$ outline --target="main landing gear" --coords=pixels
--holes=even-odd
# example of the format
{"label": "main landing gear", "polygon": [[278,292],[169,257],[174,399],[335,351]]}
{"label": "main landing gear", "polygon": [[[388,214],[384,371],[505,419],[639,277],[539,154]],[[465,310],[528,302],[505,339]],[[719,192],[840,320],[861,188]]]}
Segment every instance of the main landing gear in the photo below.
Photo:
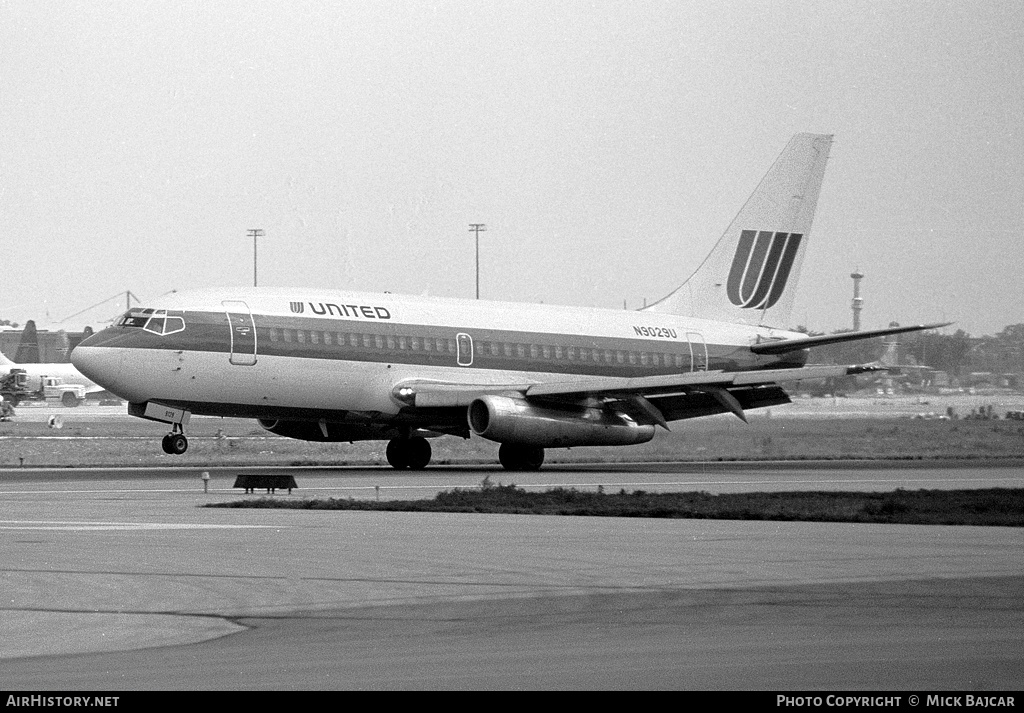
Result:
{"label": "main landing gear", "polygon": [[535,471],[539,470],[544,460],[544,449],[541,447],[515,444],[511,443],[502,443],[499,448],[498,455],[500,463],[508,471]]}
{"label": "main landing gear", "polygon": [[188,445],[188,440],[184,434],[180,424],[173,424],[172,431],[164,436],[162,440],[162,447],[165,453],[176,455],[180,455],[186,452]]}
{"label": "main landing gear", "polygon": [[389,463],[393,468],[400,470],[404,469],[419,470],[426,468],[430,461],[432,453],[432,449],[427,439],[417,436],[405,438],[396,438],[389,441],[386,451],[386,456]]}

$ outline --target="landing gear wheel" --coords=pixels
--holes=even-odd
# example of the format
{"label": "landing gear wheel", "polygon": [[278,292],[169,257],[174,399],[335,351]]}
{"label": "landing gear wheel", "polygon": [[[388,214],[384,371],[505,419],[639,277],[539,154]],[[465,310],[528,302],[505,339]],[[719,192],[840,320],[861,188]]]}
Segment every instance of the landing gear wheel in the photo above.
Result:
{"label": "landing gear wheel", "polygon": [[408,439],[403,439],[397,438],[389,441],[386,450],[386,457],[390,465],[397,470],[402,470],[409,467],[409,455],[408,450],[405,446]]}
{"label": "landing gear wheel", "polygon": [[407,444],[408,466],[410,470],[424,470],[429,463],[432,455],[432,450],[429,442],[425,438],[419,437],[413,437],[408,440]]}
{"label": "landing gear wheel", "polygon": [[186,452],[188,447],[188,442],[186,436],[182,433],[169,433],[162,438],[162,447],[165,453],[176,455],[180,455]]}
{"label": "landing gear wheel", "polygon": [[179,455],[185,453],[188,447],[188,442],[186,437],[182,432],[177,434],[172,434],[169,441],[172,454]]}
{"label": "landing gear wheel", "polygon": [[507,471],[535,471],[539,470],[544,460],[544,448],[505,443],[500,445],[498,455],[500,463]]}
{"label": "landing gear wheel", "polygon": [[424,438],[418,436],[409,438],[396,438],[389,441],[386,451],[387,460],[392,467],[399,470],[405,469],[422,470],[428,465],[432,455],[432,450],[428,441]]}

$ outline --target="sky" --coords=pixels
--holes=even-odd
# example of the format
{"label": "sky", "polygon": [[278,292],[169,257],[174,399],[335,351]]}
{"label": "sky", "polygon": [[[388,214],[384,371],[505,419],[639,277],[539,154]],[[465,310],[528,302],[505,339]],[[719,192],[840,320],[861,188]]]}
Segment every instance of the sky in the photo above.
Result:
{"label": "sky", "polygon": [[257,277],[259,286],[301,286],[472,298],[475,291],[475,238],[468,225],[479,222],[481,299],[635,309],[674,290],[707,254],[792,135],[803,131],[836,135],[790,323],[825,332],[851,327],[852,271],[864,273],[862,328],[941,321],[980,337],[1024,321],[1024,2],[998,0],[906,2],[601,1],[535,0],[268,2],[0,0],[0,239],[5,249],[0,318],[71,330],[102,324],[123,310],[128,290],[144,303],[173,290],[253,285],[253,229],[259,227]]}

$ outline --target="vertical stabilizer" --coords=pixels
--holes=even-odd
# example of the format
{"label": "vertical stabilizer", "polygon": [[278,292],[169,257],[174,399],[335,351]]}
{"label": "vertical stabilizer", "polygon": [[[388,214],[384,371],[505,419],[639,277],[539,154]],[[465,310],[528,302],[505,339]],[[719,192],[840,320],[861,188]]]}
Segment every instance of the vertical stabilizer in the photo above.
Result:
{"label": "vertical stabilizer", "polygon": [[14,361],[19,364],[32,363],[39,363],[40,359],[38,344],[38,338],[36,326],[34,320],[28,320],[22,334],[16,353]]}
{"label": "vertical stabilizer", "polygon": [[707,257],[687,280],[668,296],[644,309],[651,311],[745,324],[787,328],[796,285],[805,252],[833,136],[806,133],[794,136]]}

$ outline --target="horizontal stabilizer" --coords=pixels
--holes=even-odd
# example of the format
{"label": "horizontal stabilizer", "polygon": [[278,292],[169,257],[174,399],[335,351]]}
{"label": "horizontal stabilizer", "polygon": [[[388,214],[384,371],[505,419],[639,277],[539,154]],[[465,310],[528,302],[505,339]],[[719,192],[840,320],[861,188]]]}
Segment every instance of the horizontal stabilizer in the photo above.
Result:
{"label": "horizontal stabilizer", "polygon": [[767,341],[752,345],[750,349],[753,353],[761,355],[778,355],[824,345],[847,342],[917,331],[936,329],[949,326],[952,322],[889,328],[865,331],[849,332],[777,341]]}

